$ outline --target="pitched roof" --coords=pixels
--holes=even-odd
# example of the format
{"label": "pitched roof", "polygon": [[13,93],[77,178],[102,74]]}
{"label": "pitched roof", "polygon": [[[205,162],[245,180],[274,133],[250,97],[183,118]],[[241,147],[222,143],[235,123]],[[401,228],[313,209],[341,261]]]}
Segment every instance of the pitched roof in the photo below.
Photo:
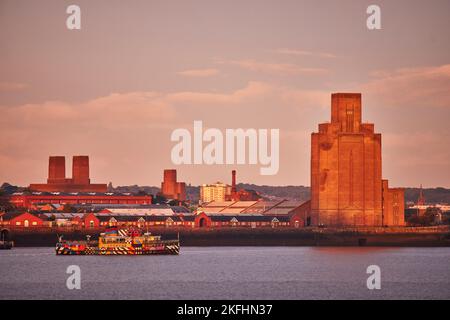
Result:
{"label": "pitched roof", "polygon": [[15,192],[10,195],[31,195],[44,196],[48,195],[55,196],[109,196],[113,197],[114,196],[132,196],[139,197],[146,196],[144,197],[149,197],[151,196],[143,195],[139,195],[127,192],[122,193],[116,192],[54,192],[34,191],[18,191],[20,192]]}
{"label": "pitched roof", "polygon": [[174,215],[174,211],[169,207],[164,207],[160,208],[119,208],[121,209],[113,208],[109,208],[103,209],[109,211],[104,213],[102,212],[98,213],[98,215],[104,215],[102,214],[110,215],[108,214],[117,215],[125,215],[123,216],[139,215],[143,216],[148,215],[165,215],[167,216]]}
{"label": "pitched roof", "polygon": [[217,202],[212,202],[205,204],[201,207],[198,208],[198,211],[202,211],[208,214],[211,213],[228,213],[232,214],[247,213],[249,214],[254,213],[258,213],[270,215],[287,215],[295,209],[302,205],[305,201],[283,200],[273,201],[261,200],[256,201],[239,201]]}
{"label": "pitched roof", "polygon": [[229,215],[223,214],[217,213],[219,214],[214,214],[208,215],[212,221],[217,222],[232,222],[234,219],[238,222],[272,222],[275,218],[275,222],[288,222],[290,221],[288,216],[273,216],[258,214],[247,214]]}
{"label": "pitched roof", "polygon": [[151,216],[135,215],[131,216],[113,215],[100,215],[96,217],[102,222],[108,222],[112,219],[114,219],[118,222],[139,222],[139,220],[143,221],[152,222],[157,222],[166,221],[170,219],[175,222],[178,222],[183,221],[181,216],[164,216],[166,215],[158,216],[153,215]]}
{"label": "pitched roof", "polygon": [[82,218],[84,215],[84,213],[71,213],[58,212],[54,213],[43,213],[42,216],[48,218],[55,217],[55,219],[72,219],[76,217]]}
{"label": "pitched roof", "polygon": [[42,219],[38,215],[32,214],[29,212],[10,212],[0,215],[0,219],[1,219],[4,221],[8,221],[18,217],[25,214],[31,215],[37,218]]}

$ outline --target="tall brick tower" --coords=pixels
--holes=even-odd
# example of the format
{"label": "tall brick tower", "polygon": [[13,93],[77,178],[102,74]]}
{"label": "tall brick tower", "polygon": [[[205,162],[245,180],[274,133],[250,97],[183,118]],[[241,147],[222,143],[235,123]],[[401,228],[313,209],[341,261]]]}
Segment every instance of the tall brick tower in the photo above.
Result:
{"label": "tall brick tower", "polygon": [[176,194],[177,192],[177,185],[176,187],[177,181],[177,174],[176,170],[170,169],[165,169],[163,175],[163,181],[161,184],[161,192],[162,194],[167,196],[171,195],[172,196]]}
{"label": "tall brick tower", "polygon": [[65,171],[65,157],[63,156],[50,156],[49,159],[49,166],[47,183],[64,183],[66,182]]}
{"label": "tall brick tower", "polygon": [[88,184],[90,183],[89,172],[89,157],[87,156],[73,156],[72,175],[73,183],[83,185]]}
{"label": "tall brick tower", "polygon": [[[373,123],[361,123],[361,93],[334,93],[331,100],[331,122],[319,124],[319,131],[311,135],[311,225],[341,226],[379,226],[384,225],[389,221],[396,221],[399,226],[404,220],[396,219],[386,219],[383,214],[383,207],[387,208],[392,204],[383,202],[383,193],[381,155],[381,134],[375,133]],[[395,197],[398,202],[403,200],[400,188]],[[400,215],[400,209],[390,210]],[[387,189],[387,180],[385,185]]]}
{"label": "tall brick tower", "polygon": [[175,169],[164,169],[163,181],[161,184],[161,195],[167,198],[182,201],[186,201],[186,184],[183,182],[177,182],[177,173]]}

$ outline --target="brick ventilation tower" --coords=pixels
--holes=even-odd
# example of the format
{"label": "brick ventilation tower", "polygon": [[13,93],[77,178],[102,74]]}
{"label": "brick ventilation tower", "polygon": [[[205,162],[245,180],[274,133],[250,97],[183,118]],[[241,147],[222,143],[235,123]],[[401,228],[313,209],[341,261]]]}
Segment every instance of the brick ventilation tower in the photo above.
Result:
{"label": "brick ventilation tower", "polygon": [[47,183],[50,184],[61,183],[65,183],[67,182],[65,176],[65,157],[63,156],[50,156],[49,159],[49,166]]}
{"label": "brick ventilation tower", "polygon": [[373,123],[361,123],[361,93],[334,93],[331,100],[331,122],[319,124],[319,129],[317,133],[312,133],[311,142],[311,225],[340,226],[365,226],[404,225],[404,190],[399,188],[388,188],[388,180],[382,180],[381,145],[381,134],[375,133]]}
{"label": "brick ventilation tower", "polygon": [[177,182],[177,173],[175,169],[164,169],[163,181],[161,184],[161,195],[168,199],[172,199],[180,201],[186,201],[186,184],[183,182]]}
{"label": "brick ventilation tower", "polygon": [[30,184],[29,188],[34,191],[51,192],[100,192],[102,193],[107,191],[107,184],[91,184],[89,176],[89,156],[73,156],[72,178],[65,178],[65,156],[49,156],[49,169],[47,183],[45,184]]}
{"label": "brick ventilation tower", "polygon": [[73,159],[72,173],[73,183],[75,184],[86,185],[90,184],[89,171],[89,157],[87,156],[74,156]]}

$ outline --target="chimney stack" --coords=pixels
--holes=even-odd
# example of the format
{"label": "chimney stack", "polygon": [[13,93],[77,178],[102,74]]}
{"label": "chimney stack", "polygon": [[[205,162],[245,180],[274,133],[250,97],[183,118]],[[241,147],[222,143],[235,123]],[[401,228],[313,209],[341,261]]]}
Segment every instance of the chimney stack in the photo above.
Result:
{"label": "chimney stack", "polygon": [[236,170],[232,170],[232,189],[231,191],[233,196],[235,194],[237,190],[236,189]]}

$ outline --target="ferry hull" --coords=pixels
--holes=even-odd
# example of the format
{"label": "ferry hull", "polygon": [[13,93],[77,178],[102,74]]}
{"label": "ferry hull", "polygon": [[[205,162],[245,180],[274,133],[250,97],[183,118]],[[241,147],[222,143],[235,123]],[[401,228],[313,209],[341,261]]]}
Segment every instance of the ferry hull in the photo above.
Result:
{"label": "ferry hull", "polygon": [[158,244],[145,247],[123,247],[101,248],[97,247],[73,248],[66,246],[62,244],[57,244],[56,249],[56,255],[178,255],[180,246],[178,242],[171,242],[173,243]]}

